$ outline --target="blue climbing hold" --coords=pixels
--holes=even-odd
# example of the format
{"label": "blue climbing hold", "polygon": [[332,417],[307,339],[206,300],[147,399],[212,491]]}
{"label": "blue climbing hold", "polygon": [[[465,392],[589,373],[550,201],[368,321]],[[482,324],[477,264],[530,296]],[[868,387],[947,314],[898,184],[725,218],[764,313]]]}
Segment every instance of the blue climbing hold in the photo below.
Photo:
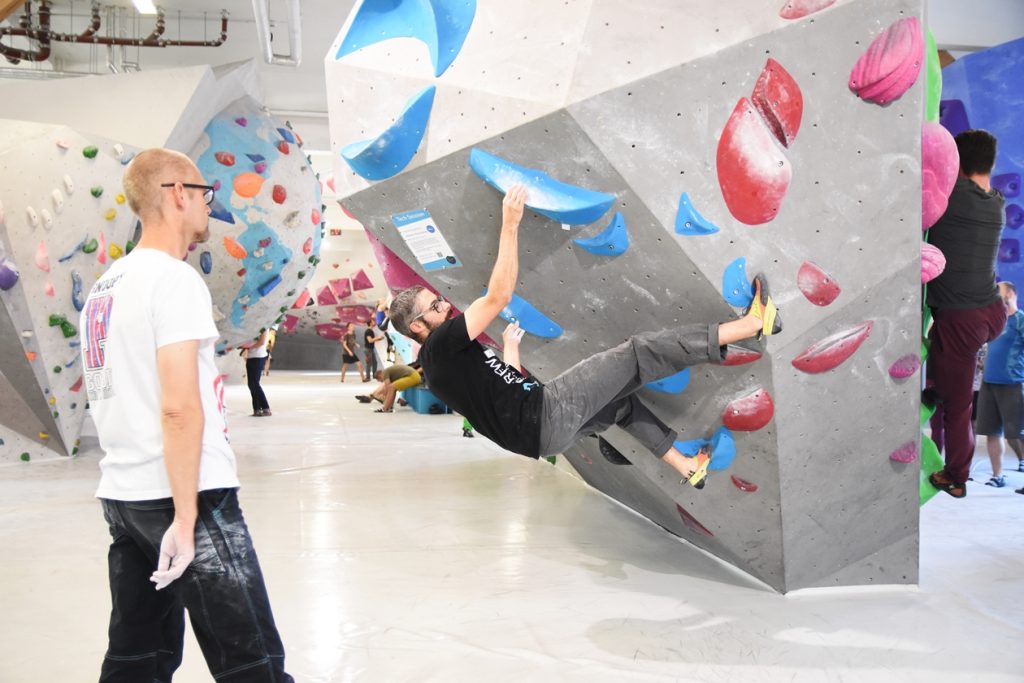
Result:
{"label": "blue climbing hold", "polygon": [[213,201],[210,205],[210,217],[233,225],[235,221],[233,214],[215,197]]}
{"label": "blue climbing hold", "polygon": [[733,261],[725,270],[723,274],[722,289],[724,300],[734,307],[743,308],[749,305],[753,299],[753,288],[747,277],[745,269],[746,263],[744,256]]}
{"label": "blue climbing hold", "polygon": [[341,151],[341,155],[354,172],[368,180],[381,180],[389,178],[401,172],[414,157],[425,133],[436,91],[436,87],[432,85],[423,89],[407,102],[402,112],[390,127],[374,139],[360,141],[345,146]]}
{"label": "blue climbing hold", "polygon": [[605,230],[591,238],[575,238],[574,243],[583,249],[593,254],[603,256],[616,256],[625,252],[630,245],[626,224],[621,212],[616,212],[611,222]]}
{"label": "blue climbing hold", "polygon": [[261,162],[265,161],[265,157],[263,155],[247,153],[246,156],[253,162]]}
{"label": "blue climbing hold", "polygon": [[64,254],[58,258],[58,261],[62,263],[67,261],[71,259],[85,244],[89,236],[85,236],[80,242],[70,249]]}
{"label": "blue climbing hold", "polygon": [[475,148],[470,152],[469,163],[473,171],[488,184],[505,194],[515,183],[523,183],[528,190],[527,207],[563,224],[579,225],[592,223],[602,216],[615,201],[615,195],[594,191],[556,181],[542,171],[520,166]]}
{"label": "blue climbing hold", "polygon": [[278,127],[277,131],[282,138],[287,142],[293,144],[297,141],[291,131],[286,128]]}
{"label": "blue climbing hold", "polygon": [[259,294],[264,297],[272,290],[282,282],[282,277],[278,274],[258,287]]}
{"label": "blue climbing hold", "polygon": [[674,394],[678,394],[685,390],[689,383],[690,379],[690,369],[686,368],[679,372],[667,377],[647,383],[645,386],[650,389],[663,393]]}
{"label": "blue climbing hold", "polygon": [[691,236],[698,235],[707,235],[719,232],[719,228],[705,219],[693,206],[686,192],[682,192],[680,198],[675,221],[675,230],[678,234]]}
{"label": "blue climbing hold", "polygon": [[694,439],[674,442],[674,446],[680,453],[690,456],[694,456],[702,446],[710,445],[712,449],[712,457],[708,467],[708,471],[718,471],[726,469],[731,466],[735,459],[737,454],[735,442],[731,432],[728,428],[721,426],[710,439]]}
{"label": "blue climbing hold", "polygon": [[211,273],[212,269],[212,256],[211,252],[207,251],[203,251],[200,255],[200,265],[203,273],[207,275]]}
{"label": "blue climbing hold", "polygon": [[1021,191],[1021,176],[1017,173],[1006,173],[991,177],[991,186],[999,191],[1006,198],[1013,198],[1018,196]]}
{"label": "blue climbing hold", "polygon": [[427,46],[436,77],[440,77],[459,54],[474,19],[476,8],[476,0],[363,0],[353,15],[348,31],[334,58],[339,59],[367,46],[394,38],[409,37],[419,40]]}
{"label": "blue climbing hold", "polygon": [[85,301],[84,300],[82,282],[81,277],[77,271],[72,271],[71,274],[72,287],[71,296],[73,305],[76,311],[80,312],[83,310]]}
{"label": "blue climbing hold", "polygon": [[[558,324],[543,314],[527,301],[518,295],[513,294],[511,302],[500,312],[500,317],[509,322],[518,322],[521,328],[532,335],[544,338],[556,338],[562,335],[563,331]],[[487,290],[485,286],[483,293],[486,294]]]}

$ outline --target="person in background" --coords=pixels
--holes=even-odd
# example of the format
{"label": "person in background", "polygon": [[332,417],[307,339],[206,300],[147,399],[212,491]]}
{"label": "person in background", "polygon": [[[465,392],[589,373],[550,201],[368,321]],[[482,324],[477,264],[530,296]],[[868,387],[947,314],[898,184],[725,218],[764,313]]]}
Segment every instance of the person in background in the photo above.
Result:
{"label": "person in background", "polygon": [[383,367],[384,363],[379,361],[381,360],[377,351],[378,344],[386,344],[384,333],[380,330],[374,317],[371,317],[367,324],[364,334],[364,359],[366,363],[366,376],[373,377],[377,376],[378,367]]}
{"label": "person in background", "polygon": [[273,325],[268,329],[267,344],[267,353],[268,351],[267,359],[264,370],[264,376],[269,376],[273,354],[274,347],[276,343],[277,325]]}
{"label": "person in background", "polygon": [[359,370],[362,382],[368,382],[371,378],[365,374],[363,366],[356,352],[357,348],[356,344],[355,327],[353,323],[347,323],[345,334],[341,337],[340,341],[342,348],[342,364],[340,372],[340,382],[344,383],[347,369],[350,364],[356,364]]}
{"label": "person in background", "polygon": [[261,386],[261,378],[263,374],[265,365],[269,356],[268,342],[269,330],[265,329],[253,346],[245,349],[247,385],[250,393],[253,410],[252,417],[268,417],[272,415],[265,393]]}

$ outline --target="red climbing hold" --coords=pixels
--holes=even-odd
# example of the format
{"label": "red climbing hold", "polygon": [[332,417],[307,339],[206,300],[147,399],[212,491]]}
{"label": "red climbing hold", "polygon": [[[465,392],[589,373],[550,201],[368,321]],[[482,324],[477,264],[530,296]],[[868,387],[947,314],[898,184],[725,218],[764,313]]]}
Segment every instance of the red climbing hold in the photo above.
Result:
{"label": "red climbing hold", "polygon": [[72,392],[79,392],[82,386],[83,380],[83,376],[79,376],[79,378],[75,382],[69,389]]}
{"label": "red climbing hold", "polygon": [[738,366],[754,362],[760,359],[764,355],[760,352],[734,345],[728,345],[725,359],[720,363],[724,366]]}
{"label": "red climbing hold", "polygon": [[798,19],[826,8],[834,4],[836,0],[788,0],[779,13],[780,17],[791,20]]}
{"label": "red climbing hold", "polygon": [[312,296],[308,289],[303,291],[292,305],[292,309],[300,309],[306,306],[310,300]]}
{"label": "red climbing hold", "polygon": [[900,358],[891,365],[888,370],[888,374],[895,379],[905,379],[913,375],[920,368],[920,360],[918,354],[909,354]]}
{"label": "red climbing hold", "polygon": [[263,248],[269,247],[273,240],[270,237],[259,240],[259,246]]}
{"label": "red climbing hold", "polygon": [[231,153],[221,151],[223,152],[216,152],[214,156],[217,162],[225,166],[229,167],[235,165],[235,156]]}
{"label": "red climbing hold", "polygon": [[841,331],[817,342],[806,349],[792,361],[792,365],[803,372],[812,374],[824,372],[835,368],[852,355],[869,335],[873,326],[873,321],[867,321]]}
{"label": "red climbing hold", "polygon": [[696,532],[708,537],[714,537],[713,533],[705,527],[688,512],[678,504],[676,504],[677,511],[682,521],[687,527]]}
{"label": "red climbing hold", "polygon": [[313,241],[312,238],[307,238],[303,244],[302,250],[304,254],[308,255],[311,254]]}
{"label": "red climbing hold", "polygon": [[272,198],[274,202],[278,204],[282,204],[286,200],[287,196],[287,192],[285,188],[280,185],[274,185],[272,193]]}
{"label": "red climbing hold", "polygon": [[313,209],[311,213],[311,219],[314,226],[320,225],[321,221],[321,215],[319,209]]}
{"label": "red climbing hold", "polygon": [[802,92],[792,76],[774,59],[769,58],[755,86],[751,97],[753,104],[775,136],[783,146],[789,147],[797,134],[801,123],[803,107]]}
{"label": "red climbing hold", "polygon": [[281,153],[286,155],[290,154],[290,149],[288,143],[282,140],[277,143],[277,148]]}
{"label": "red climbing hold", "polygon": [[791,166],[777,145],[773,134],[762,120],[760,115],[748,99],[744,97],[738,101],[722,133],[717,149],[717,173],[720,187],[728,209],[737,220],[750,226],[770,222],[777,214],[792,178]]}
{"label": "red climbing hold", "polygon": [[768,424],[773,417],[774,405],[770,394],[761,387],[754,391],[729,403],[723,412],[722,419],[724,426],[734,431],[756,431]]}
{"label": "red climbing hold", "polygon": [[247,272],[247,268],[243,268],[236,272],[236,274],[240,277],[244,277]]}
{"label": "red climbing hold", "polygon": [[732,483],[741,491],[750,493],[758,491],[758,485],[751,483],[734,475],[730,475]]}
{"label": "red climbing hold", "polygon": [[839,285],[817,265],[806,260],[799,269],[797,280],[798,288],[810,302],[818,306],[827,306],[835,300],[841,291]]}

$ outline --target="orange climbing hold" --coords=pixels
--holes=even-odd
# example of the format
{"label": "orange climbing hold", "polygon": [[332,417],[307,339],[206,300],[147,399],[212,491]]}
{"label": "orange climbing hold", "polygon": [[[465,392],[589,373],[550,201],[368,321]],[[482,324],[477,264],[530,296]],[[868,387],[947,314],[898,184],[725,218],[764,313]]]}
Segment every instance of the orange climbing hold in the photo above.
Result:
{"label": "orange climbing hold", "polygon": [[223,239],[224,246],[229,255],[240,260],[245,258],[248,254],[245,248],[240,243],[230,236],[225,236]]}
{"label": "orange climbing hold", "polygon": [[240,197],[249,198],[256,196],[260,191],[263,185],[264,181],[263,177],[256,173],[248,172],[237,174],[233,181],[233,189]]}

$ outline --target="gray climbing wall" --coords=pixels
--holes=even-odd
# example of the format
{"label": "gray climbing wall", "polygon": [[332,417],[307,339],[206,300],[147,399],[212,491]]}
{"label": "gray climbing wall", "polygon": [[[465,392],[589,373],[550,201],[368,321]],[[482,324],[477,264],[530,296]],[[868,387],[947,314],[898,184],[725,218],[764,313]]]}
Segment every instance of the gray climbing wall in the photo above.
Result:
{"label": "gray climbing wall", "polygon": [[[686,439],[708,439],[725,425],[736,445],[735,459],[712,472],[703,491],[680,485],[678,475],[615,427],[599,439],[584,439],[565,454],[587,482],[678,535],[782,591],[819,586],[916,582],[918,556],[918,375],[894,380],[887,371],[897,359],[917,354],[920,323],[920,148],[922,81],[884,107],[862,101],[847,87],[853,64],[883,29],[903,17],[923,15],[922,0],[851,0],[791,21],[760,1],[688,3],[684,11],[663,3],[593,3],[589,15],[559,26],[576,64],[557,85],[562,97],[549,113],[492,119],[474,94],[480,83],[446,85],[453,72],[487,71],[487,94],[543,92],[548,55],[554,71],[564,62],[550,36],[538,44],[530,28],[545,36],[556,18],[537,22],[537,8],[480,3],[464,48],[449,72],[438,79],[437,101],[417,157],[397,175],[380,183],[351,178],[352,194],[341,203],[399,259],[413,268],[395,281],[421,277],[464,309],[485,286],[497,250],[500,196],[469,168],[470,146],[575,186],[614,195],[614,206],[589,226],[567,226],[529,210],[520,230],[520,282],[516,292],[564,329],[556,339],[528,336],[521,347],[525,366],[543,381],[636,332],[700,321],[719,322],[737,315],[725,300],[738,292],[722,282],[729,265],[745,258],[746,273],[767,272],[787,327],[753,363],[693,368],[688,386],[678,395],[644,389],[642,399]],[[796,135],[780,105],[777,135],[751,136],[736,102],[756,94],[770,57],[787,71],[803,96],[802,118]],[[397,230],[392,216],[425,208],[461,263],[461,267],[424,271]],[[630,247],[619,256],[594,255],[573,242],[604,231],[616,210],[626,219]],[[331,128],[337,148],[361,137],[368,127],[348,93]],[[682,192],[717,233],[677,234],[676,216]],[[394,41],[373,46],[390,49],[378,84],[384,98],[397,86],[392,71],[405,43]],[[434,147],[433,130],[462,129],[459,148]],[[334,82],[355,55],[335,60],[328,54],[329,90],[352,86]],[[369,47],[358,66],[370,84]],[[498,339],[505,322],[497,321],[487,332]],[[686,53],[659,46],[686,42]],[[772,106],[782,98],[768,87]]]}

